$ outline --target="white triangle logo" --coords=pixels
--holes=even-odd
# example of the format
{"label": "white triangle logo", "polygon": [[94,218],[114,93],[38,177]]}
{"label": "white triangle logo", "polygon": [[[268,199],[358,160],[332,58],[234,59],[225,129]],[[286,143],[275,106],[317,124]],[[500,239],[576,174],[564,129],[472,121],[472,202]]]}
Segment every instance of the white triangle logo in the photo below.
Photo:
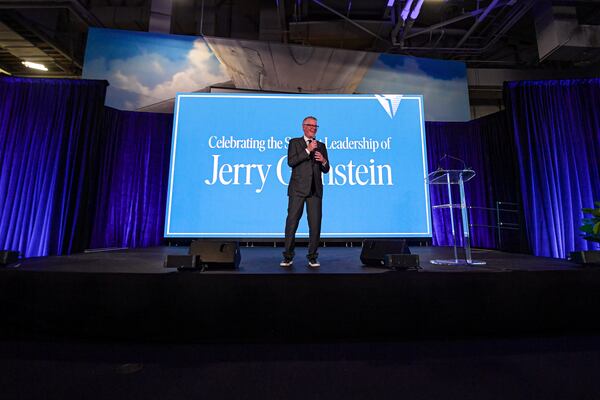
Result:
{"label": "white triangle logo", "polygon": [[399,105],[402,99],[402,95],[387,95],[375,95],[375,97],[379,102],[391,119],[394,117],[397,111]]}

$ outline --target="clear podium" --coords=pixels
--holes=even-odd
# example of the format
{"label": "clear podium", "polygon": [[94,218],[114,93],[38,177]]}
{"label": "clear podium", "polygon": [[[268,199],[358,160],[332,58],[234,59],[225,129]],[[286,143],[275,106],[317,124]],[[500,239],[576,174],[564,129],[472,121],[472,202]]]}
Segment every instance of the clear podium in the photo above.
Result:
{"label": "clear podium", "polygon": [[[431,260],[431,264],[446,265],[485,265],[486,261],[476,260],[472,260],[470,241],[470,233],[466,202],[465,198],[464,183],[467,182],[475,176],[475,172],[470,169],[453,170],[449,169],[439,169],[430,173],[427,180],[430,185],[446,185],[448,192],[448,204],[434,205],[432,209],[449,209],[454,253],[454,259],[436,260]],[[460,209],[462,222],[465,255],[465,259],[459,259],[456,236],[455,219],[452,211],[456,208]],[[460,204],[453,204],[452,185],[459,185]]]}

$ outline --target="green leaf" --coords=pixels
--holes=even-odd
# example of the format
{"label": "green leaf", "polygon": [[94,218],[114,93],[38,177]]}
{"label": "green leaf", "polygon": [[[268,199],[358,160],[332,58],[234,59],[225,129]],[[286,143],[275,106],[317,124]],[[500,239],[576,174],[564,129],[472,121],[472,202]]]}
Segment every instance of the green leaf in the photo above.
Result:
{"label": "green leaf", "polygon": [[594,201],[595,206],[600,208],[600,201],[596,201],[595,203]]}
{"label": "green leaf", "polygon": [[593,226],[591,225],[584,225],[579,228],[579,229],[584,232],[586,233],[593,234]]}
{"label": "green leaf", "polygon": [[582,208],[582,212],[585,214],[592,214],[594,210],[593,208]]}
{"label": "green leaf", "polygon": [[592,230],[595,235],[597,235],[600,231],[600,222],[598,222],[593,226],[593,230]]}

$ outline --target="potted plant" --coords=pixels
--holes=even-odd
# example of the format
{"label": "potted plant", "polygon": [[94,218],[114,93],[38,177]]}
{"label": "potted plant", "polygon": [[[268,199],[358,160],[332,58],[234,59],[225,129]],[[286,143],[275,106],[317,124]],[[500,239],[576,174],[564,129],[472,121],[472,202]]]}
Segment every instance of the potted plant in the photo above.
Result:
{"label": "potted plant", "polygon": [[[582,219],[583,225],[579,228],[583,233],[583,238],[589,241],[600,243],[600,201],[595,202],[595,208],[582,208],[582,213],[591,215],[591,217]],[[600,266],[600,251],[596,250],[590,250],[586,251],[582,251],[572,252],[570,258],[571,260],[584,265],[593,266]]]}

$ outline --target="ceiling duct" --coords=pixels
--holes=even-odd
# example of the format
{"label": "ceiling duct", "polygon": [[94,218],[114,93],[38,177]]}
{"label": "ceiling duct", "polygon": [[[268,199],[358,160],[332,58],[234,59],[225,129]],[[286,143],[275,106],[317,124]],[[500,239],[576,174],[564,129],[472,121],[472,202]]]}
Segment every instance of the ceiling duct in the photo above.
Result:
{"label": "ceiling duct", "polygon": [[583,62],[591,60],[600,54],[600,26],[579,24],[576,6],[553,6],[551,1],[547,0],[537,1],[534,8],[535,24],[539,57],[540,61],[550,60],[571,61],[578,61]]}

